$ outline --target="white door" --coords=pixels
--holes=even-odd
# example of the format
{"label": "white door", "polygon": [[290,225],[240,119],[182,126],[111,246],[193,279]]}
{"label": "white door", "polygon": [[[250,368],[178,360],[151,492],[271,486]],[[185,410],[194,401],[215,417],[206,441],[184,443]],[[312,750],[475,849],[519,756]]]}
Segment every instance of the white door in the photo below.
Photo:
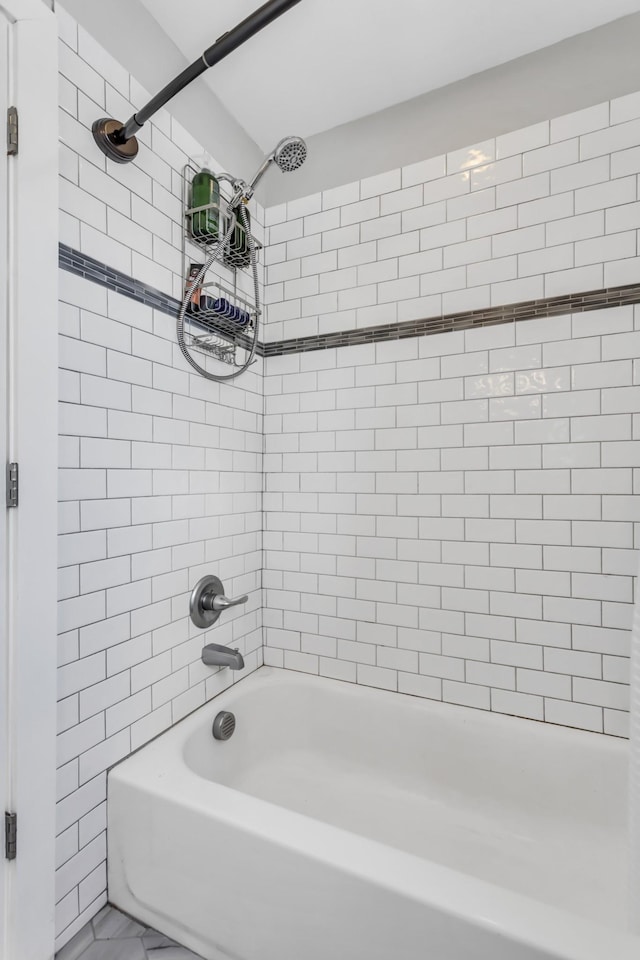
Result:
{"label": "white door", "polygon": [[[8,706],[7,581],[7,513],[3,496],[0,505],[0,859],[0,938],[0,957],[7,957],[8,876],[10,865],[4,858],[2,816],[9,806],[8,747],[7,728]],[[8,199],[7,166],[8,159],[2,143],[0,149],[0,493],[3,492],[5,465],[8,459],[7,440],[8,408],[8,364],[7,351],[8,329],[8,282],[7,217]],[[8,107],[9,53],[10,27],[5,16],[0,12],[0,117],[2,130]]]}
{"label": "white door", "polygon": [[[57,291],[57,17],[42,0],[0,0],[0,960],[52,960],[54,948],[55,678],[56,441]],[[20,504],[16,510],[5,507],[5,469],[8,460],[20,462]],[[18,857],[9,863],[4,857],[4,811],[16,812],[18,823]],[[19,155],[7,158],[4,132],[8,105],[17,107],[19,118]],[[34,301],[34,274],[39,288]],[[34,600],[34,572],[38,578]]]}

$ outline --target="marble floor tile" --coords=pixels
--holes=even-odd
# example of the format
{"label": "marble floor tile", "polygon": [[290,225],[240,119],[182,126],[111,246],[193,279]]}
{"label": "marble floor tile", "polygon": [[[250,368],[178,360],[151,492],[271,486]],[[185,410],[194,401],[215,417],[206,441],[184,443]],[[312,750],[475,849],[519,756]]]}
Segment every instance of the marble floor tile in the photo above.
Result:
{"label": "marble floor tile", "polygon": [[201,958],[186,948],[179,946],[164,947],[166,948],[152,949],[147,951],[148,960],[201,960]]}
{"label": "marble floor tile", "polygon": [[162,934],[149,928],[148,927],[142,937],[143,944],[148,951],[160,948],[165,948],[171,946],[179,946],[176,942]]}
{"label": "marble floor tile", "polygon": [[80,956],[80,960],[147,960],[147,954],[140,938],[131,938],[130,939],[96,940]]}
{"label": "marble floor tile", "polygon": [[56,956],[56,960],[203,960],[199,956],[154,929],[147,927],[107,904]]}
{"label": "marble floor tile", "polygon": [[79,960],[86,948],[95,940],[91,923],[88,923],[77,932],[56,955],[56,960]]}
{"label": "marble floor tile", "polygon": [[98,940],[109,939],[141,938],[146,929],[143,925],[125,915],[116,909],[107,905],[97,915],[92,921],[95,938]]}

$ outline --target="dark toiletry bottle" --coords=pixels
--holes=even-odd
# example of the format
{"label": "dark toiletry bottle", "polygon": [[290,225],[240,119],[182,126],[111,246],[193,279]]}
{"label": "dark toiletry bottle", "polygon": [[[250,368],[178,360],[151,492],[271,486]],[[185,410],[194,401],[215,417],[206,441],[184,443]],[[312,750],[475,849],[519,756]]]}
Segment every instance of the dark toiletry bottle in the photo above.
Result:
{"label": "dark toiletry bottle", "polygon": [[[244,268],[248,266],[250,262],[250,249],[246,231],[243,224],[242,214],[239,209],[236,212],[236,224],[229,242],[229,252],[228,259],[229,265],[238,268]],[[247,221],[250,228],[250,215],[249,211],[245,206]]]}
{"label": "dark toiletry bottle", "polygon": [[204,169],[193,177],[191,192],[191,208],[207,207],[207,209],[195,211],[191,216],[191,231],[194,238],[198,240],[211,241],[217,240],[219,235],[219,206],[220,198],[219,183],[211,171]]}
{"label": "dark toiletry bottle", "polygon": [[[236,229],[236,251],[239,265],[242,267],[248,266],[250,262],[250,254],[249,241],[242,216],[239,212],[238,217],[238,221]],[[245,205],[244,211],[246,214],[246,221],[250,231],[251,225],[250,212]]]}

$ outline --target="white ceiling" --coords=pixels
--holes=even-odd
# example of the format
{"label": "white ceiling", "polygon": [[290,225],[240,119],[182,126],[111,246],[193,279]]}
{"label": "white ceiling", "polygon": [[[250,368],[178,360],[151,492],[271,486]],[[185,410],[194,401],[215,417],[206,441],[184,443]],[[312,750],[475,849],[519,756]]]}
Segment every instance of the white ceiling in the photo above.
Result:
{"label": "white ceiling", "polygon": [[[304,0],[202,77],[249,134],[264,150],[271,149],[284,134],[312,135],[379,110],[640,10],[639,0],[457,0]],[[221,34],[235,25],[260,5],[258,0],[142,0],[144,5],[189,60],[194,60]]]}

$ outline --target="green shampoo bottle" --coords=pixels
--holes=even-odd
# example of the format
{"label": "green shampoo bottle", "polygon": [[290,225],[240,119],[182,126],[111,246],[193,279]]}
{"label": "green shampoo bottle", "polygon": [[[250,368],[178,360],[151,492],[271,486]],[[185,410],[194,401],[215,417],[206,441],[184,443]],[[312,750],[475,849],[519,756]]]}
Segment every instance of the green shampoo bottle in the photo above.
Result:
{"label": "green shampoo bottle", "polygon": [[219,211],[220,195],[219,184],[212,172],[207,169],[203,169],[194,176],[191,189],[191,208],[208,207],[204,210],[199,210],[191,214],[191,231],[194,239],[207,242],[217,240],[219,236],[219,228],[220,218]]}

